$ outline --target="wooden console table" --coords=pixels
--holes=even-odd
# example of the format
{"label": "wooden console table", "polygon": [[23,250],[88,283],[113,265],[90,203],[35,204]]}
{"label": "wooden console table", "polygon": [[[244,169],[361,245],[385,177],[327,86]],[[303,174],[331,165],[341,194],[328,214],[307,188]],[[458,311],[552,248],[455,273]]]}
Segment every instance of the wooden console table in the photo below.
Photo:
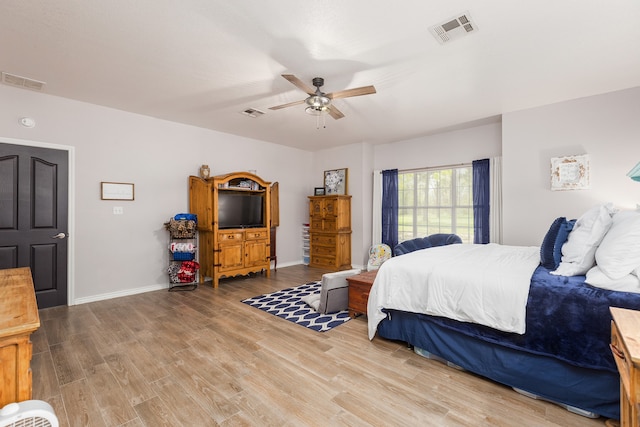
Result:
{"label": "wooden console table", "polygon": [[32,399],[32,377],[30,363],[32,356],[32,345],[29,337],[40,325],[33,281],[30,269],[26,267],[0,270],[0,376],[2,380],[0,391],[0,408],[9,403]]}
{"label": "wooden console table", "polygon": [[621,426],[626,427],[640,427],[639,411],[640,397],[640,311],[611,307],[610,310],[613,318],[612,325],[611,348],[620,376]]}

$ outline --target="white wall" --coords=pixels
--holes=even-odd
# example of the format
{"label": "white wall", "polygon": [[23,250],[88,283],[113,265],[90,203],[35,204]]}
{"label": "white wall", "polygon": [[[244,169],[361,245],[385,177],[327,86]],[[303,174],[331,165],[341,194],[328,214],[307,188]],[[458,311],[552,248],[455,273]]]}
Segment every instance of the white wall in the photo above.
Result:
{"label": "white wall", "polygon": [[392,169],[396,168],[400,170],[433,167],[455,164],[470,163],[474,160],[501,156],[501,131],[500,122],[496,122],[465,129],[458,130],[387,144],[374,146],[374,169],[379,170]]}
{"label": "white wall", "polygon": [[[241,170],[257,170],[257,174],[267,181],[279,181],[280,197],[280,224],[277,242],[278,266],[301,263],[300,224],[308,220],[308,210],[304,202],[313,184],[308,172],[312,164],[312,153],[265,142],[235,136],[29,91],[0,86],[0,136],[75,147],[75,229],[71,236],[75,249],[72,274],[75,279],[72,301],[81,302],[167,286],[168,236],[162,224],[175,214],[188,211],[188,175],[197,175],[201,163],[209,164],[213,175]],[[100,181],[130,182],[135,184],[135,201],[100,201]],[[19,125],[19,118],[25,116],[35,118],[37,125],[30,130]],[[125,215],[112,215],[113,206],[123,206]]]}
{"label": "white wall", "polygon": [[[371,162],[370,147],[366,144],[353,144],[320,151],[314,153],[312,182],[314,187],[323,187],[324,170],[348,168],[348,180],[347,193],[352,196],[351,202],[352,252],[352,264],[354,268],[366,266],[364,253],[368,254],[370,243],[366,243],[366,238],[364,232],[365,227],[371,228],[371,218],[368,212],[364,212],[363,207],[368,199],[370,204],[371,191],[363,180],[363,176],[371,169]],[[309,195],[311,195],[313,188],[309,188]]]}
{"label": "white wall", "polygon": [[[633,208],[640,200],[640,184],[629,179],[626,174],[640,159],[640,87],[511,113],[503,114],[503,195],[504,243],[515,245],[540,245],[549,226],[556,217],[563,216],[575,218],[594,205],[605,202],[611,202],[621,208]],[[587,190],[550,191],[550,158],[555,157],[588,154],[590,158],[590,174],[591,188]]]}
{"label": "white wall", "polygon": [[[621,207],[632,207],[640,201],[640,186],[624,176],[640,159],[640,88],[633,89],[505,114],[502,121],[383,145],[355,144],[313,153],[28,91],[0,85],[0,136],[73,147],[76,158],[75,216],[76,227],[72,236],[75,252],[73,263],[75,282],[74,299],[82,302],[166,285],[167,237],[162,224],[172,215],[188,210],[187,175],[196,174],[201,163],[210,164],[213,174],[255,169],[262,178],[280,184],[280,224],[277,241],[278,267],[301,263],[301,224],[308,221],[307,196],[323,184],[323,170],[349,167],[348,193],[352,195],[352,262],[354,266],[365,266],[371,239],[371,212],[372,174],[374,169],[409,169],[471,162],[476,159],[503,156],[504,220],[504,239],[506,244],[539,245],[551,221],[558,216],[576,217],[596,203],[610,201]],[[549,162],[551,157],[585,153],[591,156],[591,190],[552,193],[549,189]],[[136,200],[132,202],[101,201],[99,195],[100,181],[135,182]],[[24,116],[34,117],[38,125],[32,129],[21,127],[17,121]],[[113,216],[112,206],[124,206],[124,216]]]}
{"label": "white wall", "polygon": [[349,192],[352,196],[352,263],[354,267],[367,266],[368,252],[372,242],[371,230],[372,226],[371,212],[373,171],[393,168],[406,169],[429,167],[453,164],[469,163],[478,159],[501,156],[501,126],[497,120],[488,124],[402,141],[379,145],[373,145],[366,143],[356,144],[319,151],[314,154],[314,186],[322,186],[323,171],[336,168],[349,167]]}

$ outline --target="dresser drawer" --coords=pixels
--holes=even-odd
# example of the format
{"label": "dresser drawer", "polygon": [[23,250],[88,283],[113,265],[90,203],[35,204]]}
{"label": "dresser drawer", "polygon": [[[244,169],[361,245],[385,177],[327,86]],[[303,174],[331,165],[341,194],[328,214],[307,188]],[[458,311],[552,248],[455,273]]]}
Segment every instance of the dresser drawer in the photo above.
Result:
{"label": "dresser drawer", "polygon": [[219,232],[218,235],[218,239],[220,243],[230,241],[238,241],[242,242],[243,238],[243,232],[241,231],[231,231],[229,232]]}
{"label": "dresser drawer", "polygon": [[321,256],[311,255],[310,265],[314,267],[335,267],[336,260],[334,256]]}
{"label": "dresser drawer", "polygon": [[312,256],[319,256],[330,257],[335,260],[335,248],[326,246],[313,246],[312,251]]}
{"label": "dresser drawer", "polygon": [[314,217],[315,218],[312,218],[310,225],[310,230],[313,231],[322,231],[323,224],[321,223],[323,222],[322,219],[318,219]]}
{"label": "dresser drawer", "polygon": [[336,240],[336,235],[313,234],[311,237],[311,241],[313,245],[321,245],[335,247],[337,239]]}
{"label": "dresser drawer", "polygon": [[325,219],[323,223],[323,231],[329,232],[333,232],[337,231],[336,219]]}
{"label": "dresser drawer", "polygon": [[267,231],[265,230],[249,230],[245,231],[245,238],[248,240],[266,239],[267,235]]}

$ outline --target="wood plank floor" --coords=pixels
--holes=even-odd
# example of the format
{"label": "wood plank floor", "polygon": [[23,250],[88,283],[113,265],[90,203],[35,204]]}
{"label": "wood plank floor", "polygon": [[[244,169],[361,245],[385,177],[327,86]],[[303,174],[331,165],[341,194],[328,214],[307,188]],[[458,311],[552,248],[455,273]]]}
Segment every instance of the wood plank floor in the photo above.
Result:
{"label": "wood plank floor", "polygon": [[58,307],[40,311],[42,327],[33,335],[33,398],[48,401],[55,409],[63,426],[404,426],[527,426],[602,427],[604,419],[591,420],[571,413],[553,404],[524,397],[506,387],[416,355],[402,344],[381,339],[368,340],[366,318],[354,319],[326,333],[315,332],[243,304],[242,299],[319,279],[323,271],[300,265],[272,271],[271,277],[258,276],[223,280],[216,291],[208,283],[192,292],[159,291],[70,307]]}

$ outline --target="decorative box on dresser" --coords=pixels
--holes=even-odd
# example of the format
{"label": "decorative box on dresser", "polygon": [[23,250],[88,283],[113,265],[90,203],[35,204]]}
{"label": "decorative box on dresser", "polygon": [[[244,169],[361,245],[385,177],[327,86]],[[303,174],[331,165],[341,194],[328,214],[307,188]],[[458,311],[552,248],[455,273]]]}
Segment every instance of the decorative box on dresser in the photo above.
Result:
{"label": "decorative box on dresser", "polygon": [[32,399],[32,374],[30,366],[32,355],[32,345],[29,335],[39,328],[40,323],[33,281],[30,268],[25,267],[0,270],[0,375],[2,379],[0,387],[0,408],[10,403]]}
{"label": "decorative box on dresser", "polygon": [[325,268],[333,270],[342,270],[351,269],[351,195],[330,195],[328,196],[309,196],[310,218],[309,236],[310,240],[310,257],[309,266],[314,267]]}
{"label": "decorative box on dresser", "polygon": [[611,307],[610,309],[613,319],[612,323],[611,348],[620,376],[620,422],[623,427],[636,427],[640,426],[640,340],[640,311]]}
{"label": "decorative box on dresser", "polygon": [[[200,277],[208,276],[212,278],[213,286],[217,289],[220,278],[259,272],[265,272],[266,276],[270,277],[270,263],[272,254],[270,249],[271,223],[270,183],[253,174],[246,172],[236,172],[205,179],[195,176],[189,176],[190,202],[190,212],[196,214],[198,219],[200,270]],[[219,222],[220,194],[231,195],[249,195],[261,198],[262,220],[260,225],[253,224],[249,227],[240,226],[224,228]]]}

